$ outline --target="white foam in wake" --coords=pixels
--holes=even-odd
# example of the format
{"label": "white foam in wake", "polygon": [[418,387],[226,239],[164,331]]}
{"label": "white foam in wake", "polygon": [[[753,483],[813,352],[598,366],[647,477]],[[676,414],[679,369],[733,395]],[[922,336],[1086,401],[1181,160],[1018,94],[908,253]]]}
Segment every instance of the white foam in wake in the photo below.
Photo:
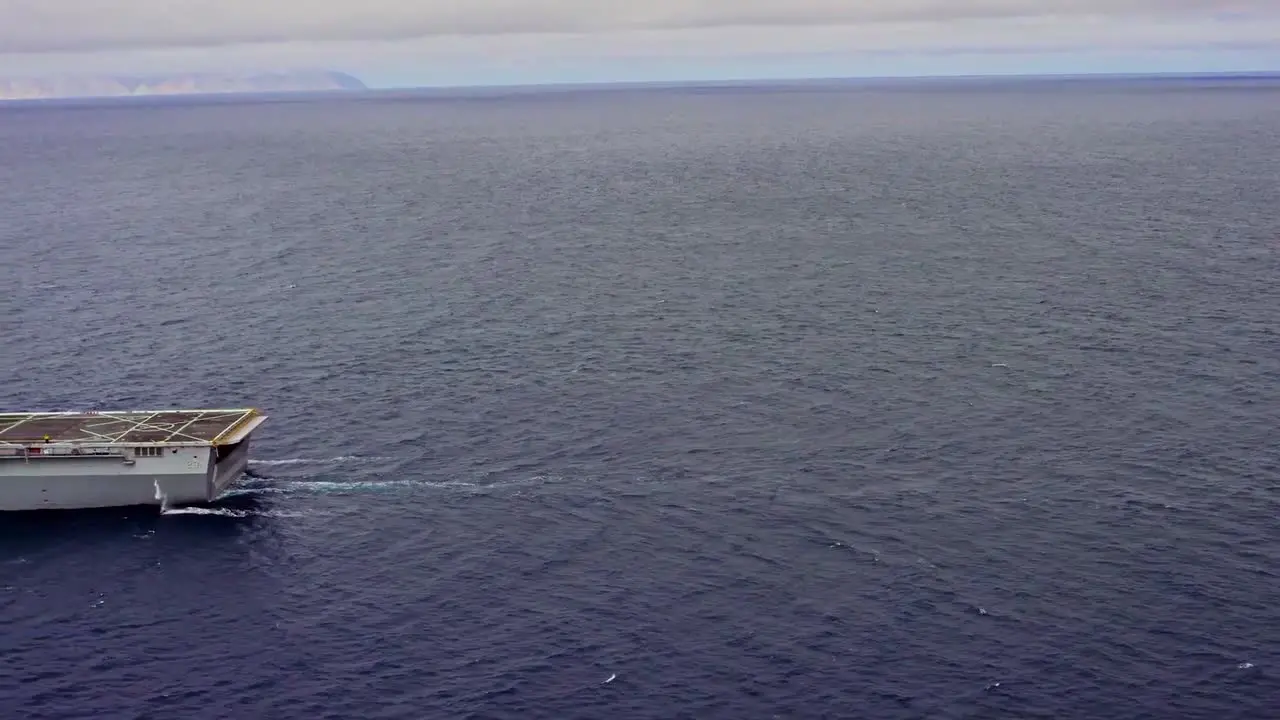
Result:
{"label": "white foam in wake", "polygon": [[161,511],[161,515],[213,515],[229,517],[247,517],[253,514],[248,511],[223,508],[181,507],[179,508],[166,508]]}
{"label": "white foam in wake", "polygon": [[263,495],[321,494],[344,494],[364,492],[402,492],[407,490],[422,489],[473,494],[482,494],[543,484],[546,479],[540,476],[495,482],[478,482],[459,479],[438,480],[410,479],[326,480],[300,480],[266,477],[256,477],[224,493],[223,498]]}
{"label": "white foam in wake", "polygon": [[227,508],[185,507],[168,508],[161,511],[161,515],[167,516],[174,515],[203,515],[240,518],[253,517],[303,517],[306,513],[276,511],[246,510]]}
{"label": "white foam in wake", "polygon": [[326,493],[338,493],[368,491],[392,491],[410,488],[426,488],[450,490],[463,490],[474,491],[486,488],[474,483],[454,481],[435,482],[409,479],[405,480],[329,481],[289,481],[277,483],[272,489],[279,492]]}
{"label": "white foam in wake", "polygon": [[346,455],[328,458],[300,458],[278,459],[250,459],[249,466],[274,466],[297,465],[331,465],[351,462],[370,461],[385,461],[395,459],[390,457]]}
{"label": "white foam in wake", "polygon": [[289,491],[283,487],[259,486],[243,486],[225,491],[219,498],[225,498],[271,494],[282,494]]}

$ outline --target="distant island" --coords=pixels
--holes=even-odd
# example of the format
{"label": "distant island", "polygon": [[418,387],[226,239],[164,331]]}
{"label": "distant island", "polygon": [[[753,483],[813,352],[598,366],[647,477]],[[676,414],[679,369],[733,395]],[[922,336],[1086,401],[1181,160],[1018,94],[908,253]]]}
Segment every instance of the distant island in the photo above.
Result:
{"label": "distant island", "polygon": [[120,75],[85,75],[43,76],[20,78],[0,78],[0,100],[26,100],[142,96],[247,93],[271,93],[349,91],[367,90],[366,84],[347,73],[327,71],[299,71],[295,72],[232,73],[180,73],[130,76]]}

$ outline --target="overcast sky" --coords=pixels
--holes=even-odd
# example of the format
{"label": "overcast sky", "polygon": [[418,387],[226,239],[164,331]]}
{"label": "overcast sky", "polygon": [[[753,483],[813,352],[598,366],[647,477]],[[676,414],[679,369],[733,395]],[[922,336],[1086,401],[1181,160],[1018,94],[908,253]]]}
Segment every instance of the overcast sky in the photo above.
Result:
{"label": "overcast sky", "polygon": [[759,76],[1182,70],[1280,70],[1280,0],[113,0],[0,0],[0,72],[32,73],[101,70],[140,72],[166,69],[325,67],[350,71],[375,84],[460,84],[502,82]]}

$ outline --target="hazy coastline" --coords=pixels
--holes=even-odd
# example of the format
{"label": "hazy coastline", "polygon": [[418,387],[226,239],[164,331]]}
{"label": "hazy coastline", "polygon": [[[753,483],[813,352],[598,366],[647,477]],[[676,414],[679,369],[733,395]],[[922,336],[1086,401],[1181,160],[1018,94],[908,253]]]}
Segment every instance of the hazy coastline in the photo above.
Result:
{"label": "hazy coastline", "polygon": [[249,73],[177,73],[144,75],[88,74],[0,78],[0,100],[31,100],[213,94],[345,91],[365,90],[367,86],[359,79],[346,73],[330,71],[288,71]]}

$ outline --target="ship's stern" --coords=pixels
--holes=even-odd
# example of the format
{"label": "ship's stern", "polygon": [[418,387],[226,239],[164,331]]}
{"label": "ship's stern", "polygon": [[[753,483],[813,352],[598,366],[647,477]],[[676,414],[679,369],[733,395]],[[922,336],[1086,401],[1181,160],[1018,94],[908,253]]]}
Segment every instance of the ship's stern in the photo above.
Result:
{"label": "ship's stern", "polygon": [[250,437],[246,436],[234,444],[220,445],[212,448],[207,501],[211,502],[222,496],[248,469]]}

